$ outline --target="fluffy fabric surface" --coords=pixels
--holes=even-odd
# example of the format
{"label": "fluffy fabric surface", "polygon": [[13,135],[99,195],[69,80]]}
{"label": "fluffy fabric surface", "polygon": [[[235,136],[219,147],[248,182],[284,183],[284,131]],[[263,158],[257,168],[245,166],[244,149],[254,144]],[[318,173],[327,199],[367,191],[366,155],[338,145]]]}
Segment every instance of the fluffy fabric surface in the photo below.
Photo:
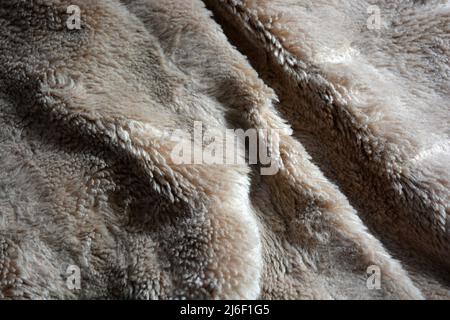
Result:
{"label": "fluffy fabric surface", "polygon": [[[277,92],[281,99],[279,106],[283,115],[293,126],[296,135],[328,177],[337,183],[372,231],[381,238],[390,251],[403,262],[429,297],[448,296],[450,240],[449,213],[449,160],[450,69],[449,65],[450,43],[450,9],[448,1],[231,1],[207,1],[217,14],[225,19],[229,30],[245,30],[246,37],[232,38],[246,52],[261,75]],[[379,14],[380,29],[370,28],[369,24],[374,4]],[[440,290],[442,283],[446,289]]]}
{"label": "fluffy fabric surface", "polygon": [[[444,1],[337,1],[277,0],[273,1],[201,0],[8,0],[0,2],[0,299],[106,298],[111,299],[427,299],[450,298],[449,153],[450,6]],[[261,175],[261,166],[240,161],[233,165],[197,163],[190,165],[174,163],[173,152],[181,142],[193,146],[193,153],[224,139],[222,133],[228,129],[277,131],[278,146],[259,136],[259,149],[267,149],[278,170],[274,175]],[[381,9],[382,29],[367,29],[367,8],[374,3]],[[81,28],[69,29],[66,24],[71,4],[80,7]],[[79,289],[69,286],[67,270],[74,266],[80,269],[81,281]],[[381,276],[379,287],[371,288],[367,272],[374,266]],[[195,140],[195,123],[201,123],[210,136],[198,144]],[[236,159],[248,159],[245,143],[236,149]],[[171,133],[177,130],[194,134],[173,139]]]}

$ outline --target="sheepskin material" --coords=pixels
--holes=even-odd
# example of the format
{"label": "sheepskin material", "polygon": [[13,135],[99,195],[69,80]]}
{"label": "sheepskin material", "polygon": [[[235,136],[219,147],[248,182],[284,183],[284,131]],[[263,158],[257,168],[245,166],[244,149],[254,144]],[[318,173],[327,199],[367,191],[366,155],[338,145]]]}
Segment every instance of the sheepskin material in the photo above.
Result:
{"label": "sheepskin material", "polygon": [[[438,150],[448,136],[445,82],[435,78],[437,70],[424,79],[410,69],[405,75],[420,77],[419,88],[398,79],[405,91],[381,95],[388,102],[398,102],[400,106],[377,105],[377,111],[360,110],[365,97],[350,97],[363,83],[342,90],[321,72],[338,71],[338,66],[322,69],[297,52],[290,53],[277,41],[272,48],[267,39],[278,39],[259,25],[255,8],[264,2],[211,1],[207,3],[236,30],[243,51],[254,46],[257,53],[263,51],[281,84],[290,84],[284,92],[266,72],[260,74],[276,89],[282,101],[231,43],[201,0],[5,0],[0,3],[0,298],[7,299],[183,299],[416,299],[445,297],[446,284],[429,275],[428,263],[409,274],[374,235],[382,227],[393,236],[388,244],[409,238],[411,247],[428,251],[419,257],[424,260],[436,258],[436,269],[441,273],[448,264],[448,224],[442,222],[442,212],[448,214],[448,162]],[[259,165],[174,164],[172,151],[179,143],[168,134],[176,130],[191,132],[198,121],[219,141],[225,129],[271,129],[279,134],[278,149],[266,141],[264,145],[280,168],[275,175],[262,175]],[[70,4],[81,8],[81,29],[68,30],[66,23]],[[67,285],[67,266],[80,267],[81,285],[79,289]],[[380,289],[368,287],[367,270],[374,265],[381,271]],[[352,66],[369,80],[383,82],[383,78],[363,71],[377,69],[361,63]],[[330,177],[322,157],[330,155],[329,166],[344,172]],[[265,3],[268,18],[283,3],[273,1]],[[433,97],[436,113],[429,111],[420,95]],[[299,124],[308,121],[309,136],[303,140]],[[403,105],[409,89],[419,91],[425,90]],[[299,70],[285,67],[286,53],[294,64],[301,63]],[[365,151],[365,163],[361,163],[355,144]],[[237,158],[246,159],[245,145],[239,146]],[[309,147],[314,134],[321,152]],[[435,57],[445,72],[445,54]],[[343,83],[359,80],[343,72]],[[414,127],[408,125],[419,116],[425,122]],[[194,143],[194,152],[209,145],[207,139],[200,145]],[[353,194],[349,194],[349,180],[355,179]],[[322,59],[333,59],[333,52],[321,54]],[[412,253],[405,251],[395,258],[407,258]],[[182,136],[183,143],[191,143],[192,136]],[[300,0],[286,6],[302,8]],[[441,30],[434,19],[430,30]],[[424,69],[433,63],[423,57]],[[329,145],[327,138],[333,137],[336,148]],[[291,77],[304,71],[305,79]],[[370,232],[361,217],[375,230]],[[374,92],[369,101],[378,101]],[[325,41],[317,38],[317,48]],[[294,26],[286,20],[288,30]]]}
{"label": "sheepskin material", "polygon": [[[292,124],[296,137],[302,142],[326,176],[337,183],[366,224],[406,266],[430,298],[449,297],[450,277],[450,66],[450,1],[429,0],[425,1],[295,0],[207,0],[208,5],[224,23],[231,39],[247,55],[264,80],[275,89],[281,101],[278,106],[282,116]],[[373,25],[377,18],[380,28]]]}

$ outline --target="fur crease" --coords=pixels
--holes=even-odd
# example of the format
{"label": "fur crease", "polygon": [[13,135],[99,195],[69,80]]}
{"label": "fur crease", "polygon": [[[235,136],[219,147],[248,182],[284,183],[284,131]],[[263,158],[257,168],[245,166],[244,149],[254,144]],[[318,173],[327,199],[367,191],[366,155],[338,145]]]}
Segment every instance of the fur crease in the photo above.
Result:
{"label": "fur crease", "polygon": [[[442,1],[378,1],[386,20],[384,32],[359,34],[366,6],[374,1],[341,1],[140,0],[12,0],[0,2],[0,299],[450,299],[449,174],[449,108],[448,25],[450,12]],[[231,129],[273,130],[279,134],[279,151],[265,140],[262,146],[278,157],[279,169],[275,175],[260,175],[260,166],[248,164],[245,146],[239,146],[236,157],[242,161],[235,165],[176,164],[171,154],[177,143],[167,135],[179,129],[188,132],[200,121],[218,142],[224,138],[218,133]],[[68,30],[65,25],[68,5],[80,6],[82,26],[80,30]],[[383,275],[380,290],[367,288],[367,269],[375,265]],[[79,291],[67,287],[67,267],[79,266],[82,279]],[[208,144],[196,145],[192,136],[182,137],[182,142],[193,146],[194,153]]]}

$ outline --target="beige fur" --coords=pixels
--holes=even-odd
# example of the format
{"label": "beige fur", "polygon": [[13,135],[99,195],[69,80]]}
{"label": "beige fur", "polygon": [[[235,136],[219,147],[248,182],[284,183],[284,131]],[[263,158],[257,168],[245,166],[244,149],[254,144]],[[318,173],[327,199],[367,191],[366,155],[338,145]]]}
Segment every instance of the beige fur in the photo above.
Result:
{"label": "beige fur", "polygon": [[[449,71],[449,30],[450,13],[447,1],[212,1],[206,1],[224,21],[234,42],[246,53],[265,80],[275,88],[281,99],[280,111],[293,125],[297,137],[302,141],[326,175],[336,181],[369,227],[380,236],[391,251],[406,264],[429,297],[448,296],[450,259],[449,196]],[[382,30],[368,30],[367,25],[369,14],[366,9],[372,4],[379,5],[382,19]],[[245,37],[233,37],[239,30],[245,31]]]}
{"label": "beige fur", "polygon": [[[320,61],[309,60],[299,71],[287,67],[276,71],[280,82],[294,86],[288,93],[273,85],[282,100],[259,77],[246,58],[232,46],[201,0],[93,0],[43,0],[33,1],[13,0],[0,3],[0,297],[11,299],[109,298],[156,299],[183,298],[221,299],[422,299],[431,287],[436,297],[445,285],[430,275],[431,285],[420,282],[428,279],[429,269],[412,269],[414,283],[399,261],[391,257],[378,239],[365,226],[358,214],[378,233],[381,225],[397,239],[411,239],[413,248],[429,249],[430,257],[448,267],[448,224],[438,223],[448,208],[447,164],[433,150],[446,150],[445,143],[431,146],[423,136],[412,134],[404,119],[388,108],[378,110],[388,118],[396,116],[391,132],[376,121],[371,131],[361,126],[361,139],[374,138],[361,147],[374,148],[390,134],[393,140],[373,152],[363,168],[358,153],[347,164],[340,148],[354,151],[355,137],[352,127],[361,125],[350,120],[361,106],[343,102],[359,101],[329,80],[337,69],[321,67],[328,54],[319,54]],[[175,165],[170,156],[175,143],[163,134],[176,129],[192,130],[193,121],[201,121],[211,129],[242,128],[277,129],[280,133],[280,171],[275,176],[260,176],[257,166]],[[346,131],[335,135],[336,149],[329,148],[337,167],[356,179],[348,184],[340,173],[330,177],[318,152],[311,150],[299,134],[295,135],[275,107],[293,124],[297,134],[300,126],[287,111],[293,97],[307,97],[297,107],[312,106],[303,112],[317,129],[333,129],[324,119],[335,112],[319,104],[316,94],[346,106],[345,117],[339,118]],[[262,36],[246,19],[259,23],[250,6],[264,4],[256,2],[239,4],[241,15],[234,17],[236,1],[207,3],[241,31],[242,51],[247,46],[243,30],[259,51],[274,55],[284,65],[265,37],[277,38],[276,32]],[[371,210],[381,195],[376,191],[373,200],[369,189],[378,190],[383,181],[390,190],[384,199],[399,216],[389,227],[383,210]],[[79,4],[82,14],[82,30],[66,30],[67,5]],[[366,285],[368,266],[379,265],[382,275],[382,290],[369,290]],[[81,267],[81,290],[70,290],[65,283],[68,264]],[[437,136],[447,137],[445,103],[439,113],[429,118]],[[298,92],[291,75],[309,75],[311,93]],[[308,55],[287,48],[282,51],[298,63]],[[311,133],[327,148],[332,137],[311,129]],[[430,216],[428,229],[402,229],[424,222],[423,211]],[[426,87],[440,107],[438,84]],[[360,187],[361,171],[370,175],[372,183]],[[361,194],[368,208],[352,201]],[[398,176],[396,158],[406,162]],[[267,4],[267,18],[277,9]],[[428,114],[411,105],[423,118]],[[347,194],[355,183],[354,195]],[[246,157],[243,148],[238,157]],[[376,91],[369,98],[376,100]],[[335,178],[340,188],[331,181]]]}

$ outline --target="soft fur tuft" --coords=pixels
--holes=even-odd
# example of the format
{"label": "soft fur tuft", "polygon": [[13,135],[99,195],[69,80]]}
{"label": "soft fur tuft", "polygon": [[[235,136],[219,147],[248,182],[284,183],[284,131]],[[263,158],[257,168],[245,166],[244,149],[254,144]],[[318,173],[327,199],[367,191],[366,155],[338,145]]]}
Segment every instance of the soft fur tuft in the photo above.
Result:
{"label": "soft fur tuft", "polygon": [[[204,1],[224,23],[225,31],[238,30],[229,40],[201,0],[43,0],[33,1],[13,0],[0,3],[0,284],[0,299],[112,298],[117,299],[417,299],[440,297],[448,284],[439,277],[449,268],[448,173],[448,83],[432,76],[437,73],[447,76],[445,25],[430,18],[431,13],[448,20],[448,8],[435,1],[405,6],[379,2],[393,16],[386,23],[399,23],[408,29],[388,36],[358,35],[366,2],[341,5],[320,1]],[[229,129],[268,129],[280,132],[280,171],[274,176],[261,176],[256,165],[175,165],[170,157],[175,144],[166,134],[178,129],[191,132],[195,121],[200,121],[214,134]],[[420,46],[413,46],[408,57],[383,49],[386,43],[400,52],[410,40],[408,18],[414,16],[438,38],[433,63],[428,64]],[[82,30],[68,30],[65,26],[68,5],[79,5],[82,15]],[[367,267],[377,265],[383,274],[381,290],[367,289]],[[331,12],[353,19],[349,27],[326,24],[321,34],[318,25]],[[68,265],[81,267],[81,290],[71,290],[66,283]],[[399,67],[407,63],[405,59],[415,59],[419,74]],[[248,48],[261,56],[246,52],[252,64],[230,43],[231,39],[244,53]],[[367,51],[353,52],[353,41]],[[237,157],[246,159],[245,149],[240,148]],[[348,29],[357,38],[344,38]],[[414,265],[418,256],[426,262]],[[296,13],[304,23],[292,18]],[[429,112],[429,102],[437,111]]]}

